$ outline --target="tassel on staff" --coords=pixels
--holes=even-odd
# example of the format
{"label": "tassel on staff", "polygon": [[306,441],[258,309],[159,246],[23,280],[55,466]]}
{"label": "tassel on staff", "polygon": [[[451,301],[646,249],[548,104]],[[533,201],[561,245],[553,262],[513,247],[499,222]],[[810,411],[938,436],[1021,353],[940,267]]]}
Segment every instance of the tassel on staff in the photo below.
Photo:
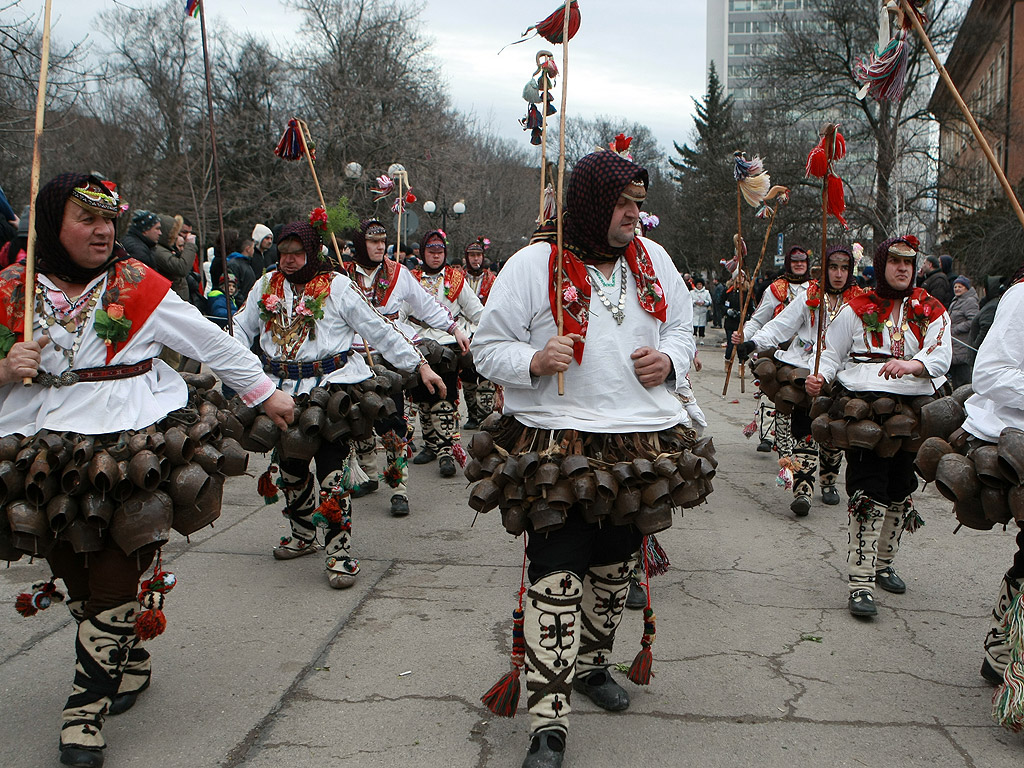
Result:
{"label": "tassel on staff", "polygon": [[524,630],[524,618],[523,597],[526,591],[525,583],[526,573],[526,542],[524,537],[524,551],[521,575],[521,582],[518,594],[518,604],[513,613],[511,668],[500,680],[485,693],[481,700],[490,711],[499,716],[506,717],[514,717],[517,709],[521,693],[521,678],[525,663],[526,649]]}

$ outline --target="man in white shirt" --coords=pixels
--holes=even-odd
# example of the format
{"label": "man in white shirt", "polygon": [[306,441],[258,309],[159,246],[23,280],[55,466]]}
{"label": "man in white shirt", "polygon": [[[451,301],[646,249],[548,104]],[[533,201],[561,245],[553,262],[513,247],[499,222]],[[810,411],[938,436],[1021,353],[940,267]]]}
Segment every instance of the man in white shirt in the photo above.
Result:
{"label": "man in white shirt", "polygon": [[[843,307],[827,329],[818,374],[807,377],[804,388],[810,398],[819,395],[825,382],[836,381],[848,394],[871,401],[883,395],[910,410],[910,400],[935,394],[945,383],[951,357],[949,318],[942,304],[912,284],[919,241],[913,235],[888,239],[877,248],[874,259],[877,288],[853,299]],[[906,586],[893,567],[904,529],[913,530],[918,520],[911,495],[918,485],[913,464],[915,452],[898,449],[893,456],[882,456],[874,449],[848,449],[846,481],[850,515],[848,566],[849,611],[856,617],[871,618],[878,612],[874,600],[875,584],[892,593],[905,593]]]}
{"label": "man in white shirt", "polygon": [[[562,445],[570,453],[617,463],[629,483],[629,459],[653,457],[651,447],[681,458],[697,437],[681,426],[686,418],[683,404],[671,391],[682,387],[693,359],[692,306],[686,287],[666,251],[654,242],[634,235],[648,180],[647,172],[619,154],[604,150],[579,159],[568,184],[563,281],[557,285],[556,246],[543,241],[528,246],[509,258],[496,280],[471,347],[480,374],[504,387],[504,417],[493,432],[495,445],[513,454],[536,450],[558,461]],[[578,502],[560,512],[540,498],[530,502],[526,527],[529,586],[523,611],[527,687],[532,736],[524,768],[561,765],[566,739],[570,695],[574,688],[606,710],[619,711],[629,707],[629,696],[608,671],[609,656],[643,533],[670,526],[673,501],[656,501],[652,492],[647,496],[660,510],[645,506],[599,525],[597,503]],[[654,626],[649,600],[644,648],[629,678],[646,684],[640,657],[649,658]],[[565,331],[558,333],[555,291],[562,294]],[[503,524],[512,532],[518,508],[502,507]],[[622,512],[639,487],[618,492]],[[668,513],[659,526],[645,526],[647,516]],[[558,374],[564,375],[565,397],[558,394]]]}

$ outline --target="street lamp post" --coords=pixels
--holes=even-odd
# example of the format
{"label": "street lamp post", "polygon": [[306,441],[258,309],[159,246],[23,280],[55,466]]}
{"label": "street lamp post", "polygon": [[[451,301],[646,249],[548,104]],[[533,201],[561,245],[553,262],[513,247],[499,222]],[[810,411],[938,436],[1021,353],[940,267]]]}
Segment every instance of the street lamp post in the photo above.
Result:
{"label": "street lamp post", "polygon": [[[452,205],[451,210],[456,216],[460,216],[466,212],[466,205],[463,199],[460,199]],[[423,205],[424,212],[432,216],[438,211],[438,206],[433,200],[426,200]],[[448,208],[443,199],[440,208],[440,213],[442,220],[442,224],[441,228],[447,233],[447,222]]]}

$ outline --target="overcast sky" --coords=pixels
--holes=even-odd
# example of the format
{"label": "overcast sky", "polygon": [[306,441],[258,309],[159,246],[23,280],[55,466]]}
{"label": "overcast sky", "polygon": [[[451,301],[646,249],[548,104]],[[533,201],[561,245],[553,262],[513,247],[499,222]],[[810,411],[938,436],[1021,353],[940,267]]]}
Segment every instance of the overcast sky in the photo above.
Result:
{"label": "overcast sky", "polygon": [[[606,114],[649,126],[666,152],[672,151],[672,141],[685,142],[692,129],[692,97],[701,98],[705,87],[705,0],[678,0],[636,5],[615,0],[581,0],[582,28],[569,44],[568,114],[590,118]],[[551,45],[537,37],[498,54],[498,50],[558,7],[560,0],[522,0],[516,2],[424,0],[422,13],[423,31],[434,40],[432,50],[446,74],[451,100],[460,111],[474,114],[500,134],[528,143],[528,134],[516,123],[526,112],[521,90],[534,72],[536,51]],[[296,15],[277,0],[207,0],[208,31],[213,36],[220,25],[278,40],[299,27]],[[62,41],[78,41],[87,33],[100,46],[92,21],[99,11],[115,6],[115,0],[96,0],[89,3],[53,0],[54,36]],[[21,0],[25,12],[41,11],[43,0]],[[120,6],[142,6],[144,0],[116,0]],[[561,69],[561,45],[553,48]]]}

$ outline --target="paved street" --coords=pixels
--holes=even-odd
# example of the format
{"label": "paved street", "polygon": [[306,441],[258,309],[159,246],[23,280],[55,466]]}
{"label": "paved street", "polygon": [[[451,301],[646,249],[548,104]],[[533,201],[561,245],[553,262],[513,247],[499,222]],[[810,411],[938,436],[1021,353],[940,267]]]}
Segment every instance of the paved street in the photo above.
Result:
{"label": "paved street", "polygon": [[[927,527],[905,538],[898,566],[909,587],[906,595],[879,594],[879,617],[861,624],[847,614],[845,581],[846,509],[815,504],[807,518],[796,520],[788,510],[790,495],[775,487],[775,457],[757,453],[740,429],[754,414],[753,386],[741,397],[737,380],[723,400],[721,349],[707,346],[693,387],[709,419],[721,461],[710,504],[690,511],[659,538],[673,561],[669,573],[652,581],[657,622],[653,683],[647,690],[625,683],[634,701],[628,714],[604,714],[580,696],[574,710],[565,765],[569,768],[652,766],[929,766],[1020,767],[1024,739],[994,726],[989,714],[992,689],[978,674],[988,612],[1014,547],[1010,532],[954,532],[950,505],[929,488],[916,497]],[[187,542],[176,535],[164,558],[179,580],[166,605],[168,630],[148,645],[154,656],[154,682],[132,711],[107,721],[107,767],[415,766],[429,768],[520,765],[527,743],[525,696],[515,720],[494,718],[478,698],[508,667],[510,620],[522,562],[522,542],[503,533],[497,511],[473,522],[464,479],[440,480],[431,466],[412,468],[412,514],[406,520],[389,518],[387,489],[354,503],[355,552],[364,568],[357,586],[342,593],[328,588],[319,556],[277,563],[269,551],[286,528],[276,506],[264,508],[249,477],[229,480],[222,519]],[[63,606],[24,620],[12,608],[16,593],[49,574],[44,564],[25,559],[0,572],[0,764],[22,768],[56,765],[60,711],[72,678],[73,629]],[[619,630],[614,659],[628,665],[639,648],[641,616],[630,611]]]}

